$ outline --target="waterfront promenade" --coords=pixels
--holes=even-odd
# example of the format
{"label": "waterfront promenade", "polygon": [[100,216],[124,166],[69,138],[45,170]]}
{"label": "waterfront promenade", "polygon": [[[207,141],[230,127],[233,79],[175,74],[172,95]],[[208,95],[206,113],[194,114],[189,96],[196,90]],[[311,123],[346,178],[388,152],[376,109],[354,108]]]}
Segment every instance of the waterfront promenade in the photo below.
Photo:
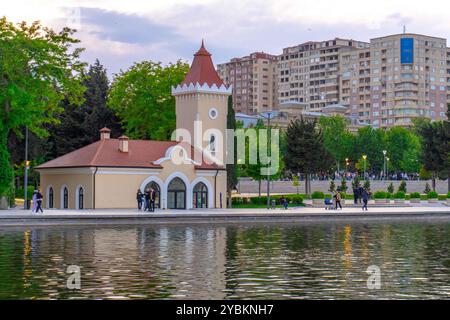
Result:
{"label": "waterfront promenade", "polygon": [[345,207],[341,210],[326,210],[322,207],[297,207],[286,210],[278,208],[274,210],[260,209],[215,209],[177,210],[158,210],[154,213],[144,212],[131,209],[66,210],[51,209],[39,214],[34,214],[19,208],[0,211],[0,226],[42,225],[55,224],[71,225],[84,224],[111,224],[194,223],[229,223],[262,222],[343,221],[372,221],[393,220],[415,220],[419,219],[428,220],[434,220],[438,219],[450,221],[450,207],[444,203],[430,204],[424,202],[414,206],[389,206],[379,207],[375,206],[369,207],[369,211],[364,212],[358,207]]}

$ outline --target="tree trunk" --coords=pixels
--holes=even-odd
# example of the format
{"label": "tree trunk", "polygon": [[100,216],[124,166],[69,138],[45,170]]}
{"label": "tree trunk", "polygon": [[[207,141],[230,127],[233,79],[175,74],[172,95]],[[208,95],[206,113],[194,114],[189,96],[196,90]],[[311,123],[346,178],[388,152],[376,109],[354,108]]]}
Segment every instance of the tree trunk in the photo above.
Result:
{"label": "tree trunk", "polygon": [[308,195],[312,194],[311,193],[310,176],[309,174],[305,174],[305,193]]}
{"label": "tree trunk", "polygon": [[9,206],[8,203],[8,198],[5,196],[0,196],[0,210],[7,210]]}
{"label": "tree trunk", "polygon": [[433,192],[435,192],[436,184],[436,178],[433,172],[432,181],[432,188]]}
{"label": "tree trunk", "polygon": [[228,208],[232,208],[232,192],[229,191],[227,194],[228,194]]}

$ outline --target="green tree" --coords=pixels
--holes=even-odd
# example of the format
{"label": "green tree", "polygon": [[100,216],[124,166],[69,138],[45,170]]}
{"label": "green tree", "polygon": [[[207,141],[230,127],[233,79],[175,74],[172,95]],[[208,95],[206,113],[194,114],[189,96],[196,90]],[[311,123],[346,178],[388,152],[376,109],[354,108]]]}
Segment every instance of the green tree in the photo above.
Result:
{"label": "green tree", "polygon": [[81,75],[85,64],[79,60],[82,49],[75,46],[80,41],[72,37],[74,30],[65,27],[59,32],[43,27],[38,21],[29,25],[24,22],[16,25],[7,21],[4,16],[0,21],[0,142],[0,195],[6,195],[12,187],[13,170],[10,162],[9,153],[6,148],[8,136],[11,131],[20,137],[22,136],[21,130],[26,126],[35,134],[40,137],[47,135],[46,126],[57,122],[56,115],[61,111],[60,102],[66,98],[71,104],[78,105],[82,103],[84,88],[81,82]]}
{"label": "green tree", "polygon": [[263,119],[258,119],[257,124],[253,127],[246,129],[249,130],[256,130],[257,146],[258,146],[257,159],[256,163],[250,164],[249,153],[250,145],[250,141],[246,139],[246,154],[245,165],[241,166],[244,168],[246,175],[257,181],[258,181],[258,192],[261,197],[261,192],[262,182],[267,179],[271,180],[275,180],[279,178],[281,173],[283,169],[283,162],[280,158],[280,165],[277,172],[269,177],[263,173],[263,169],[268,167],[262,162],[260,156],[259,149],[267,149],[267,144],[262,142],[262,139],[260,139],[260,130],[268,128],[264,124]]}
{"label": "green tree", "polygon": [[294,119],[289,125],[286,132],[286,147],[285,164],[286,168],[294,174],[301,173],[305,178],[305,190],[307,194],[311,194],[310,177],[311,174],[323,172],[328,172],[334,160],[332,156],[327,150],[324,145],[323,136],[321,129],[317,128],[317,120],[307,120],[302,117],[299,119]]}
{"label": "green tree", "polygon": [[340,186],[340,190],[344,193],[346,192],[348,188],[347,186],[347,182],[345,177],[342,177]]}
{"label": "green tree", "polygon": [[297,194],[299,194],[299,180],[297,175],[295,173],[292,177],[292,182],[293,186],[297,187],[296,188]]}
{"label": "green tree", "polygon": [[387,190],[389,194],[393,194],[394,190],[394,187],[392,182],[388,185]]}
{"label": "green tree", "polygon": [[335,182],[336,181],[332,180],[331,179],[328,191],[332,192],[332,193],[336,191],[336,187]]}
{"label": "green tree", "polygon": [[127,71],[122,71],[114,78],[109,95],[109,105],[115,112],[117,116],[121,119],[123,127],[130,138],[139,139],[169,140],[176,126],[175,111],[175,100],[171,93],[171,88],[181,83],[189,69],[188,65],[180,61],[164,66],[160,62],[156,63],[151,61],[145,61],[133,64]]}
{"label": "green tree", "polygon": [[407,192],[407,185],[405,180],[402,180],[398,188],[398,191],[401,191],[405,193]]}
{"label": "green tree", "polygon": [[436,178],[446,179],[449,177],[450,163],[449,150],[450,130],[448,130],[448,121],[438,121],[434,122],[424,121],[415,123],[415,129],[418,133],[420,137],[422,147],[420,156],[425,170],[430,171],[432,175],[432,189],[435,191]]}
{"label": "green tree", "polygon": [[99,140],[99,130],[105,126],[112,130],[112,137],[119,137],[122,133],[120,123],[111,109],[107,107],[106,102],[109,86],[106,70],[97,59],[94,65],[90,65],[88,70],[83,75],[83,84],[86,88],[84,94],[85,102],[80,106],[76,106],[65,100],[60,104],[65,111],[58,116],[59,123],[49,127],[50,137],[47,139],[45,157],[47,161],[80,148],[95,141]]}
{"label": "green tree", "polygon": [[[235,138],[234,149],[234,158],[232,164],[226,164],[227,174],[227,189],[228,207],[231,208],[232,204],[232,191],[236,186],[238,182],[238,174],[237,157],[236,142]],[[232,98],[231,95],[228,99],[227,127],[227,129],[236,130],[236,125],[235,114],[232,103]]]}
{"label": "green tree", "polygon": [[[417,137],[409,130],[400,126],[394,126],[387,131],[385,135],[385,143],[387,152],[390,159],[390,170],[407,172],[411,172],[407,169],[417,169],[418,164],[413,161],[419,158],[418,157],[420,150],[420,144]],[[416,172],[418,171],[411,171]]]}
{"label": "green tree", "polygon": [[363,186],[366,190],[370,191],[371,187],[370,182],[370,180],[368,179],[364,181],[364,185]]}
{"label": "green tree", "polygon": [[365,127],[358,129],[355,140],[355,154],[354,159],[359,159],[363,155],[367,155],[367,160],[371,165],[371,169],[377,171],[381,171],[383,166],[383,156],[382,151],[385,147],[384,140],[384,131],[380,129],[375,129],[369,126],[365,126]]}
{"label": "green tree", "polygon": [[336,162],[337,167],[339,170],[340,164],[344,159],[349,157],[353,157],[354,151],[354,147],[355,139],[354,135],[350,133],[347,127],[347,120],[343,117],[339,115],[328,117],[322,116],[319,118],[318,123],[321,129],[323,134],[323,138],[324,146],[328,151],[334,158]]}
{"label": "green tree", "polygon": [[108,107],[107,103],[108,93],[110,89],[110,84],[107,75],[107,71],[97,58],[95,63],[89,66],[89,68],[83,80],[86,90],[84,96],[86,100],[83,105],[89,114],[83,123],[84,130],[88,138],[89,143],[96,142],[99,138],[99,130],[104,127],[111,129],[111,137],[118,137],[122,135],[123,131],[119,120],[112,109]]}

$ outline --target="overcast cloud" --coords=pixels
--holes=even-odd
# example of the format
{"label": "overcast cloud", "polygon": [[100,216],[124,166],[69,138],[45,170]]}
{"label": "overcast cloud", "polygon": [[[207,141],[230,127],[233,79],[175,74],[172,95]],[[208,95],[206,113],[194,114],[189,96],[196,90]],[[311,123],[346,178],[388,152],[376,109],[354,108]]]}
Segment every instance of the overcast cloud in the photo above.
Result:
{"label": "overcast cloud", "polygon": [[283,47],[292,46],[306,41],[331,39],[336,37],[367,41],[372,38],[394,33],[401,33],[405,24],[408,32],[421,33],[446,38],[450,37],[450,5],[447,1],[431,0],[425,2],[400,0],[381,0],[371,3],[354,0],[331,1],[327,0],[274,0],[229,0],[225,1],[209,0],[168,0],[162,1],[116,0],[17,0],[3,3],[0,9],[0,16],[5,15],[12,21],[27,21],[40,20],[45,24],[56,29],[68,25],[78,29],[77,35],[86,49],[83,58],[89,62],[99,58],[112,74],[128,68],[133,62],[146,59],[169,63],[180,59],[190,62],[193,54],[198,48],[202,37],[216,64],[224,62],[234,57],[242,56],[255,51],[263,51],[275,54],[281,53]]}

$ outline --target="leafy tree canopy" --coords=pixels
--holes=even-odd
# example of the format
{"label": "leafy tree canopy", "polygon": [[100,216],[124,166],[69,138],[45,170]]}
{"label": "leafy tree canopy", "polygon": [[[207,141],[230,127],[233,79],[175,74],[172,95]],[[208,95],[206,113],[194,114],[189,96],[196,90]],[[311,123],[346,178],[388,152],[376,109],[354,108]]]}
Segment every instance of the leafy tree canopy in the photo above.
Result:
{"label": "leafy tree canopy", "polygon": [[176,125],[175,112],[175,100],[171,93],[171,88],[179,84],[184,78],[189,69],[189,65],[180,61],[164,66],[160,62],[144,61],[135,64],[126,71],[122,71],[114,78],[109,96],[109,105],[121,120],[127,135],[134,139],[142,139],[169,140]]}

